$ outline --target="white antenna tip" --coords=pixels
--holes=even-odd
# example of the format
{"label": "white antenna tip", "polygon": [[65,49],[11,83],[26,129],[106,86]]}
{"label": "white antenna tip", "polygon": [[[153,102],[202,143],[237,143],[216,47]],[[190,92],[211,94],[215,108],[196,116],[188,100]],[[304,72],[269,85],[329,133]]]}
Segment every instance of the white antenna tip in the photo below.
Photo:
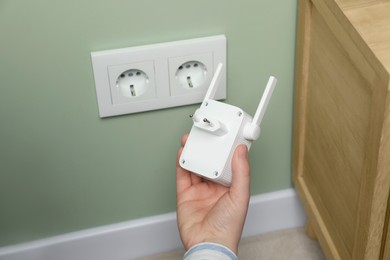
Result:
{"label": "white antenna tip", "polygon": [[211,82],[207,92],[205,96],[204,101],[214,98],[217,88],[221,79],[221,77],[223,65],[222,63],[218,63],[218,64]]}
{"label": "white antenna tip", "polygon": [[257,125],[260,125],[263,117],[267,108],[269,101],[271,98],[272,94],[277,82],[277,78],[273,76],[270,76],[262,97],[254,117],[253,119],[253,123]]}

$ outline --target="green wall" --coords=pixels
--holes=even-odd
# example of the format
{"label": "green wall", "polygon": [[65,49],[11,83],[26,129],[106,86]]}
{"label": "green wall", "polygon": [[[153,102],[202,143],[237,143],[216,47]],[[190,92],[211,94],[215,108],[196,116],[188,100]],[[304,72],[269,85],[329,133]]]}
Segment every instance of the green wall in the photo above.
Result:
{"label": "green wall", "polygon": [[16,0],[0,0],[0,246],[23,242],[73,231],[175,211],[175,159],[181,136],[191,128],[191,122],[187,117],[196,109],[196,105],[104,119],[99,119],[90,58],[91,51],[119,48],[221,34],[225,34],[228,41],[228,103],[239,106],[253,115],[269,74],[277,76],[279,81],[263,123],[261,138],[252,147],[250,155],[252,170],[252,195],[291,187],[290,171],[294,50],[296,11],[296,0],[249,0],[243,1],[221,0],[207,1],[151,0],[71,1],[49,0],[26,1]]}

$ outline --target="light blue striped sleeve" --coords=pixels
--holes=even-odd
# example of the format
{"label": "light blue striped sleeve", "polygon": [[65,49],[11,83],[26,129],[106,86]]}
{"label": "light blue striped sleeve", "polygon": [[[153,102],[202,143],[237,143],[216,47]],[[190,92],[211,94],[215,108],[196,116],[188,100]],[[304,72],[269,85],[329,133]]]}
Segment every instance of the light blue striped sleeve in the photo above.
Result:
{"label": "light blue striped sleeve", "polygon": [[233,251],[232,251],[228,248],[222,245],[214,243],[201,243],[195,245],[188,250],[185,254],[183,259],[186,260],[237,260],[237,257]]}

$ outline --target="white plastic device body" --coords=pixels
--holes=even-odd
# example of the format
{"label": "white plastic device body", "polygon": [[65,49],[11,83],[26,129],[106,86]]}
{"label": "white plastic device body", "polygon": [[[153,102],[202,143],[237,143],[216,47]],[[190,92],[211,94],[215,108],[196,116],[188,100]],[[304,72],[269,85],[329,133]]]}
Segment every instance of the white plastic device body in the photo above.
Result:
{"label": "white plastic device body", "polygon": [[241,109],[237,107],[221,102],[213,100],[223,65],[220,63],[217,68],[205,97],[199,109],[198,108],[192,117],[193,125],[179,160],[179,163],[181,167],[204,178],[221,184],[225,186],[230,186],[232,181],[232,172],[231,163],[235,148],[241,144],[245,144],[250,149],[252,142],[258,138],[260,134],[260,124],[268,105],[277,81],[275,77],[270,77],[256,112],[253,118]]}

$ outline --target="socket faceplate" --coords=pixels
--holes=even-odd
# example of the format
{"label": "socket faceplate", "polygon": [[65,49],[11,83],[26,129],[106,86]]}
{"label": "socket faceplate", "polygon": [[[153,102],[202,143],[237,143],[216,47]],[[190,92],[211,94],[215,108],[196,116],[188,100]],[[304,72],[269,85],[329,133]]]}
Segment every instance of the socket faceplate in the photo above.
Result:
{"label": "socket faceplate", "polygon": [[[215,36],[179,41],[156,44],[127,48],[94,52],[91,53],[92,62],[100,117],[106,117],[152,110],[198,103],[202,102],[204,96],[216,68],[216,64],[221,63],[226,64],[226,38],[223,34]],[[117,80],[120,74],[130,70],[138,70],[144,72],[148,80],[147,90],[140,95],[130,96],[122,95],[117,86]],[[207,72],[203,82],[197,87],[183,87],[180,82],[176,77],[177,71],[180,66],[188,62],[198,62],[202,63]],[[217,99],[226,99],[226,68],[223,68],[221,82],[215,97]],[[131,83],[128,88],[131,89]]]}

